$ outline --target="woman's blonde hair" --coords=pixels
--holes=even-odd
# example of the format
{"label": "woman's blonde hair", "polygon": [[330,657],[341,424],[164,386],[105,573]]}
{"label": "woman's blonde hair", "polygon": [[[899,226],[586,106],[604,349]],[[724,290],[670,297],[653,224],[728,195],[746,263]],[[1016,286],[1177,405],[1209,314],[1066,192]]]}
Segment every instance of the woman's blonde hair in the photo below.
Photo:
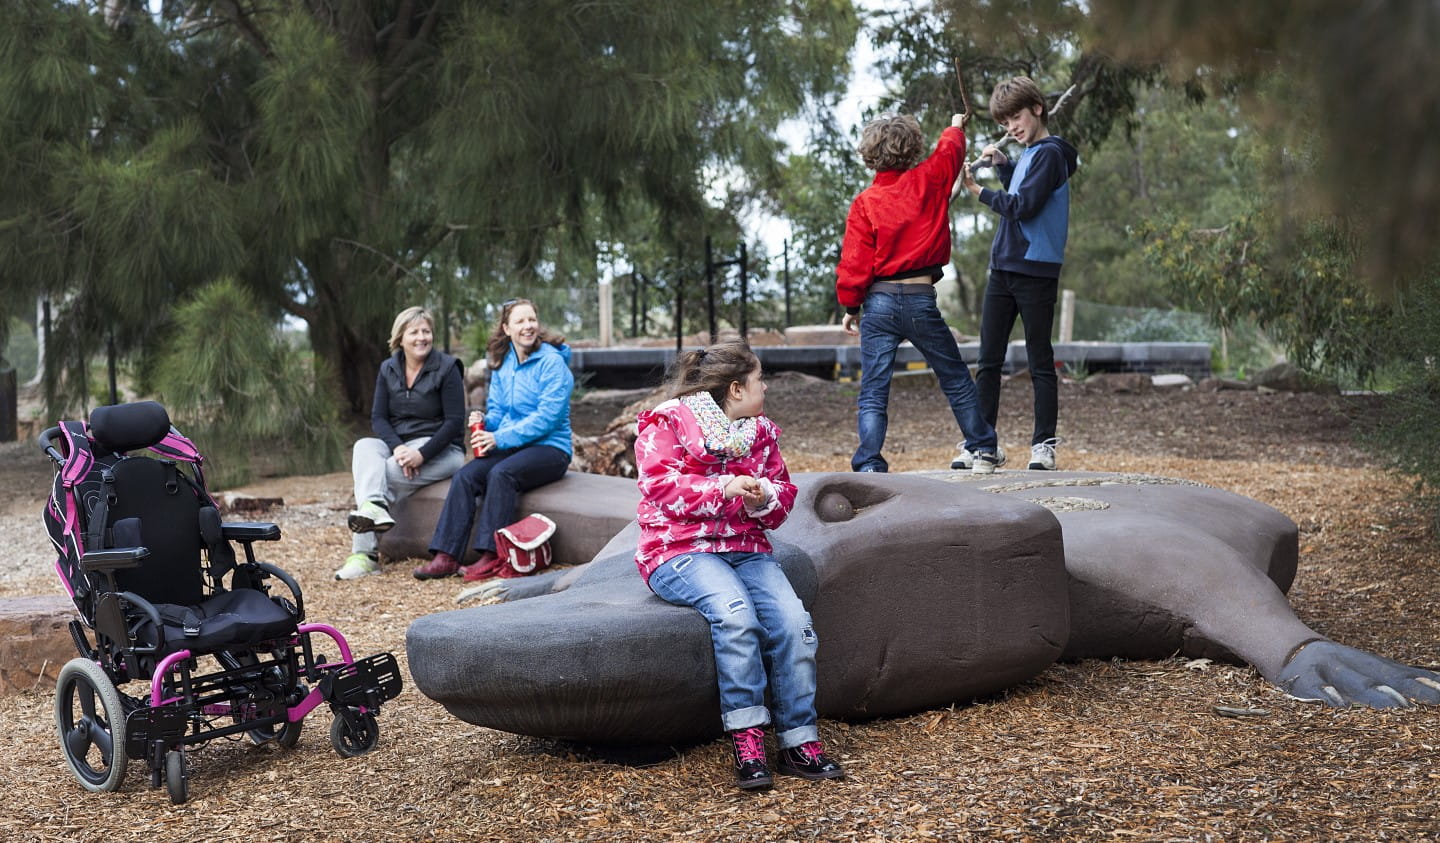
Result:
{"label": "woman's blonde hair", "polygon": [[866,166],[874,170],[908,170],[917,165],[924,157],[925,143],[919,123],[913,116],[906,114],[885,114],[865,124],[858,150]]}
{"label": "woman's blonde hair", "polygon": [[746,341],[734,340],[718,343],[701,349],[688,351],[678,356],[667,379],[665,393],[668,398],[675,398],[702,391],[708,392],[719,407],[724,408],[728,399],[728,391],[732,382],[743,382],[761,363]]}
{"label": "woman's blonde hair", "polygon": [[[514,308],[521,305],[528,305],[539,314],[532,300],[521,298],[509,299],[503,303],[498,321],[487,343],[487,366],[494,371],[500,368],[511,344],[510,337],[503,331]],[[539,333],[539,342],[551,344],[557,348],[565,344],[565,336],[548,331],[542,324]]]}
{"label": "woman's blonde hair", "polygon": [[401,311],[396,317],[393,323],[389,340],[389,348],[392,353],[400,349],[404,334],[409,325],[416,321],[423,320],[429,324],[433,333],[435,326],[434,318],[428,310],[421,306],[411,306]]}

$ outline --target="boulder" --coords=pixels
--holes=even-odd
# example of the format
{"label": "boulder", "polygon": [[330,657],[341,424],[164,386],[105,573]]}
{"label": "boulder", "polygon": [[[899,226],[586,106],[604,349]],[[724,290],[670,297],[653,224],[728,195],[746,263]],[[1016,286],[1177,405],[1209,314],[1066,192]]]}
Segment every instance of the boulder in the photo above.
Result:
{"label": "boulder", "polygon": [[78,653],[68,630],[68,623],[78,616],[72,601],[63,596],[0,597],[0,696],[37,689],[52,690],[61,668]]}
{"label": "boulder", "polygon": [[1087,385],[1092,384],[1108,392],[1117,393],[1139,393],[1148,392],[1153,386],[1150,375],[1133,372],[1108,372],[1092,375],[1086,381]]}
{"label": "boulder", "polygon": [[[551,543],[555,563],[576,563],[588,561],[633,518],[639,501],[639,492],[634,481],[570,471],[558,481],[522,494],[517,519],[536,512],[555,517],[556,512],[563,512],[565,517],[556,519],[559,526]],[[392,559],[430,558],[428,547],[451,483],[449,479],[429,485],[391,507],[396,523],[392,529],[380,535],[378,547],[382,554]],[[466,561],[473,561],[475,554],[470,550]]]}
{"label": "boulder", "polygon": [[1290,362],[1282,362],[1255,373],[1249,380],[1257,389],[1287,392],[1312,392],[1324,394],[1338,394],[1338,387],[1333,383],[1327,382],[1303,371]]}

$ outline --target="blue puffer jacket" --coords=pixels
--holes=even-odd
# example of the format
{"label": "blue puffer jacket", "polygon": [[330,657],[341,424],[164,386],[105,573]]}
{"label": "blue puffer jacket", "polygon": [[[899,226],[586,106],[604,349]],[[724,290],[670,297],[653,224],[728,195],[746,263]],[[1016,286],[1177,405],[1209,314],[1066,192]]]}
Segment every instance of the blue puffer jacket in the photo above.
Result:
{"label": "blue puffer jacket", "polygon": [[557,347],[542,342],[538,349],[520,363],[512,344],[499,369],[492,372],[487,394],[486,429],[494,434],[497,449],[508,450],[530,445],[549,445],[571,455],[573,446],[570,416],[570,399],[575,379],[569,368],[570,350],[568,346]]}

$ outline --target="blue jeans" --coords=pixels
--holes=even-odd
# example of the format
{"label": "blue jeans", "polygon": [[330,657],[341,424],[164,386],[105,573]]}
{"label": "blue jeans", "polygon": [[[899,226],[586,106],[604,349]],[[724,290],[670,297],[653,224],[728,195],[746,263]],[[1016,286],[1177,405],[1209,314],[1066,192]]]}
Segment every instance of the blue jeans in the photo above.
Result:
{"label": "blue jeans", "polygon": [[520,493],[554,482],[565,475],[571,456],[560,449],[545,445],[533,445],[505,451],[494,451],[467,463],[453,475],[429,549],[433,553],[442,551],[462,560],[473,530],[475,535],[474,546],[477,551],[495,551],[494,532],[516,521]]}
{"label": "blue jeans", "polygon": [[817,638],[810,617],[775,558],[767,553],[730,553],[690,553],[671,558],[653,572],[648,582],[654,592],[669,603],[696,608],[709,622],[716,663],[723,729],[730,731],[768,725],[772,716],[766,705],[767,669],[778,744],[783,749],[819,739],[815,707]]}
{"label": "blue jeans", "polygon": [[862,370],[857,419],[859,445],[851,460],[853,471],[888,471],[888,463],[881,454],[888,426],[888,403],[895,352],[900,342],[907,339],[918,349],[936,376],[965,439],[965,447],[972,452],[994,452],[998,441],[992,424],[983,417],[975,386],[954,338],[939,312],[933,286],[903,285],[912,289],[903,294],[872,290],[867,296],[860,325]]}
{"label": "blue jeans", "polygon": [[992,426],[997,421],[1002,367],[1006,357],[1010,336],[1017,316],[1022,320],[1026,352],[1034,399],[1034,425],[1032,433],[1032,446],[1055,437],[1058,417],[1058,383],[1051,336],[1059,279],[1038,277],[1000,270],[990,270],[982,308],[980,350],[976,376],[980,406],[985,417]]}

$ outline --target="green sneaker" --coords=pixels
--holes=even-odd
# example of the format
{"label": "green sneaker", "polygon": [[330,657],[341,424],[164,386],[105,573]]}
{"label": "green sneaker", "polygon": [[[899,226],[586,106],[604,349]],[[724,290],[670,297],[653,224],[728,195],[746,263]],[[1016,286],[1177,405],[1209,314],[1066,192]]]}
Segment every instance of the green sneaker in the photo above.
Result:
{"label": "green sneaker", "polygon": [[347,524],[350,530],[355,533],[363,533],[372,532],[381,533],[393,528],[395,521],[383,504],[371,501],[364,501],[355,510],[348,514]]}
{"label": "green sneaker", "polygon": [[334,573],[335,580],[352,580],[374,574],[381,574],[381,569],[378,561],[367,553],[357,552],[348,556],[343,566]]}

